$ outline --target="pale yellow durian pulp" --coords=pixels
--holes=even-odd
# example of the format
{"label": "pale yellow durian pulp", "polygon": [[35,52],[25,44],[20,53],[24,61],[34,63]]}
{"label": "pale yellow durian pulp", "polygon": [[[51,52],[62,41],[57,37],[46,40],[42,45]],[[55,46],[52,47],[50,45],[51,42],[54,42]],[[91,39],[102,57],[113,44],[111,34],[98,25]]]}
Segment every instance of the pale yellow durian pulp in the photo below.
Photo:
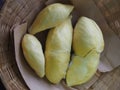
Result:
{"label": "pale yellow durian pulp", "polygon": [[47,29],[52,28],[63,22],[64,20],[68,18],[68,17],[72,11],[73,10],[73,6],[72,5],[68,5],[57,3],[53,4],[52,4],[48,6],[39,13],[36,18],[31,27],[29,31],[29,33],[34,34],[38,33],[39,32],[43,31]]}
{"label": "pale yellow durian pulp", "polygon": [[66,20],[55,28],[49,31],[49,32],[46,43],[46,49],[45,53],[46,63],[46,76],[49,81],[55,84],[60,82],[61,80],[61,79],[65,78],[67,68],[69,63],[70,57],[71,48],[72,40],[72,34],[73,30],[71,22],[71,18],[70,18]]}
{"label": "pale yellow durian pulp", "polygon": [[104,47],[104,42],[102,33],[100,29],[97,24],[93,20],[86,17],[81,17],[78,21],[75,28],[74,32],[73,43],[73,49],[76,55],[84,56],[88,53],[93,49],[97,50],[96,51],[96,52],[101,53],[103,51]]}
{"label": "pale yellow durian pulp", "polygon": [[37,74],[39,77],[44,77],[45,73],[45,60],[41,44],[38,39],[34,36],[29,34],[25,34],[22,40],[22,45],[23,53],[25,57],[26,60],[31,67]]}
{"label": "pale yellow durian pulp", "polygon": [[99,62],[100,53],[103,51],[104,47],[104,42],[102,33],[99,27],[98,26],[93,20],[86,17],[81,17],[78,21],[76,25],[74,30],[73,41],[73,46],[74,54],[75,54],[72,59],[71,63],[67,72],[66,81],[68,86],[70,86],[79,85],[84,83],[91,79],[91,78],[95,73],[97,69]]}
{"label": "pale yellow durian pulp", "polygon": [[82,84],[88,81],[95,73],[97,69],[99,62],[99,58],[100,54],[96,53],[96,51],[95,50],[91,51],[86,57],[77,56],[73,56],[72,59],[70,67],[69,65],[69,69],[67,73],[67,74],[66,78],[67,76],[67,85],[69,86],[73,86]]}

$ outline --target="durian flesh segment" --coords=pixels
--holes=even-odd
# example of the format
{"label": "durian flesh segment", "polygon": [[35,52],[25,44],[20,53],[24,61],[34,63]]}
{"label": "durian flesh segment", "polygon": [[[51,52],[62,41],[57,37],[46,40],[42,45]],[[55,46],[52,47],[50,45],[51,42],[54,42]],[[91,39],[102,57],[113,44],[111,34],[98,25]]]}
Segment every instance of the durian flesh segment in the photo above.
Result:
{"label": "durian flesh segment", "polygon": [[23,55],[24,54],[26,60],[33,70],[37,73],[39,77],[44,77],[45,73],[45,59],[43,53],[41,44],[37,39],[37,38],[32,35],[28,34],[27,34],[25,35],[24,36],[22,42]]}
{"label": "durian flesh segment", "polygon": [[46,43],[46,49],[45,53],[46,61],[46,76],[50,82],[55,83],[55,84],[60,82],[61,79],[65,77],[66,71],[69,63],[70,57],[71,46],[72,40],[72,34],[73,30],[71,22],[71,18],[70,18],[66,20],[61,24],[57,26],[57,27],[49,31]]}
{"label": "durian flesh segment", "polygon": [[76,55],[85,56],[91,49],[95,49],[97,52],[101,53],[103,51],[104,47],[104,42],[102,33],[99,27],[98,26],[93,20],[86,17],[81,17],[78,21],[75,28],[74,32],[73,43],[73,49]]}
{"label": "durian flesh segment", "polygon": [[67,77],[67,85],[70,86],[78,85],[82,84],[86,82],[93,76],[97,69],[97,67],[99,63],[99,58],[100,54],[96,53],[96,51],[94,50],[90,52],[86,57],[74,56],[72,57],[72,61],[68,71],[67,74],[66,79]]}
{"label": "durian flesh segment", "polygon": [[46,76],[50,82],[55,83],[53,84],[59,83],[62,78],[65,78],[66,71],[67,69],[68,63],[70,59],[70,55],[69,52],[58,52],[60,53],[56,52],[47,52],[46,55],[47,59],[46,64],[47,62],[46,67]]}
{"label": "durian flesh segment", "polygon": [[73,6],[72,5],[68,5],[57,3],[53,4],[52,4],[48,6],[39,13],[32,25],[29,31],[29,33],[33,34],[37,34],[36,33],[47,29],[52,28],[63,22],[70,14],[73,9]]}
{"label": "durian flesh segment", "polygon": [[86,17],[81,17],[78,21],[75,27],[73,38],[73,48],[75,56],[73,57],[72,62],[74,63],[71,63],[69,68],[67,72],[67,75],[66,80],[68,85],[70,86],[79,85],[84,83],[91,79],[91,77],[95,74],[99,61],[99,57],[101,52],[103,51],[104,47],[104,42],[102,33],[100,29],[96,23],[92,20]]}

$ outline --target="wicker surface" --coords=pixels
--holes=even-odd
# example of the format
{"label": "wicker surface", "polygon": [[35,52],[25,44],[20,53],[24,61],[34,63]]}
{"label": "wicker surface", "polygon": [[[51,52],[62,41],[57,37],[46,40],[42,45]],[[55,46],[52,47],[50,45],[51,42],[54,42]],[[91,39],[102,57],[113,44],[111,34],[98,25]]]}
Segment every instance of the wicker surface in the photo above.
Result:
{"label": "wicker surface", "polygon": [[[27,90],[28,88],[25,83],[21,76],[16,64],[15,59],[13,40],[13,33],[12,31],[16,24],[18,24],[22,23],[26,21],[28,22],[28,25],[30,25],[32,21],[40,10],[40,9],[45,6],[42,4],[43,6],[41,6],[41,3],[44,3],[45,0],[6,0],[6,1],[0,12],[0,75],[1,79],[5,86],[7,90]],[[120,0],[93,0],[99,8],[111,29],[119,36],[120,36]],[[120,88],[120,67],[117,68],[117,69],[112,72],[103,74],[100,78],[90,89],[91,90],[119,90]],[[83,87],[81,90],[85,90]]]}

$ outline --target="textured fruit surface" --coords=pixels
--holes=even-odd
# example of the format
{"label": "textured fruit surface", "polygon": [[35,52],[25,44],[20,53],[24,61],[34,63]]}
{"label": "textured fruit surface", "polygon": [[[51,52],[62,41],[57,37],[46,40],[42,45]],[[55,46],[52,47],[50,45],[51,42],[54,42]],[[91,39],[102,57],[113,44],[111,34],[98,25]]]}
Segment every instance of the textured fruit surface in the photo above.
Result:
{"label": "textured fruit surface", "polygon": [[70,14],[73,9],[73,6],[69,5],[62,4],[58,3],[54,3],[56,4],[52,4],[48,6],[39,13],[32,25],[29,31],[29,33],[33,34],[37,34],[36,33],[47,29],[52,28],[63,22],[66,18],[67,20],[67,18]]}
{"label": "textured fruit surface", "polygon": [[44,77],[45,73],[45,59],[43,53],[42,47],[41,44],[37,39],[37,38],[32,35],[28,34],[24,35],[22,42],[23,55],[24,54],[26,60],[33,70],[37,73],[39,77]]}
{"label": "textured fruit surface", "polygon": [[66,20],[55,28],[51,30],[50,31],[47,38],[46,45],[45,58],[46,56],[46,76],[49,81],[56,84],[57,83],[59,83],[62,78],[65,78],[67,68],[69,63],[70,57],[71,46],[72,40],[72,34],[73,30],[71,22],[71,18],[70,18]]}

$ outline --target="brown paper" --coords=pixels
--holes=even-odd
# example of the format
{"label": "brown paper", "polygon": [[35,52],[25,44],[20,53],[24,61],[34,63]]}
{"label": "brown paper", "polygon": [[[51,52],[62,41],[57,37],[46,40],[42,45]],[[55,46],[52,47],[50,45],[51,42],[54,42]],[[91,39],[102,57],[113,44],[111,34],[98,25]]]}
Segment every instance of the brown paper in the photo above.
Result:
{"label": "brown paper", "polygon": [[[73,19],[72,20],[74,26],[80,16],[86,16],[95,20],[100,27],[103,33],[104,38],[105,42],[105,48],[102,54],[101,55],[101,59],[100,64],[98,68],[99,71],[101,72],[105,72],[113,70],[115,68],[120,65],[120,59],[119,61],[120,55],[120,50],[118,50],[118,49],[120,45],[120,41],[118,37],[111,29],[108,25],[104,17],[97,6],[96,5],[92,0],[71,0],[75,8],[72,14],[73,15]],[[14,34],[15,50],[16,61],[19,69],[23,78],[27,85],[30,89],[31,90],[84,90],[88,89],[99,79],[99,75],[96,74],[90,81],[82,85],[77,86],[73,87],[69,87],[66,85],[64,80],[60,81],[62,82],[57,85],[54,85],[52,84],[45,78],[42,79],[38,77],[35,73],[29,66],[26,62],[23,55],[21,47],[21,40],[23,36],[27,31],[27,23],[20,25],[15,28],[14,30]],[[47,34],[48,31],[46,31],[36,35],[37,37],[41,42],[43,46],[43,50],[44,48],[45,42]],[[48,5],[57,1],[57,2],[61,2],[64,3],[62,0],[48,0],[48,2],[46,4]],[[65,2],[66,3],[68,3],[68,0]],[[44,40],[43,38],[44,36]]]}
{"label": "brown paper", "polygon": [[[51,84],[49,81],[48,82],[46,78],[44,78],[42,79],[38,77],[34,71],[29,66],[25,60],[25,59],[22,52],[21,43],[22,38],[27,31],[27,23],[23,23],[25,24],[18,25],[14,30],[14,35],[15,51],[16,61],[19,69],[23,78],[27,85],[30,89],[31,90],[42,90],[40,89],[45,90],[76,90],[76,88],[82,88],[80,87],[88,89],[91,85],[92,84],[98,79],[98,76],[95,75],[90,81],[85,84],[78,86],[71,88],[73,87],[69,87],[64,83],[66,82],[62,80],[62,82],[60,84],[56,85]],[[40,37],[39,38],[40,40]]]}

